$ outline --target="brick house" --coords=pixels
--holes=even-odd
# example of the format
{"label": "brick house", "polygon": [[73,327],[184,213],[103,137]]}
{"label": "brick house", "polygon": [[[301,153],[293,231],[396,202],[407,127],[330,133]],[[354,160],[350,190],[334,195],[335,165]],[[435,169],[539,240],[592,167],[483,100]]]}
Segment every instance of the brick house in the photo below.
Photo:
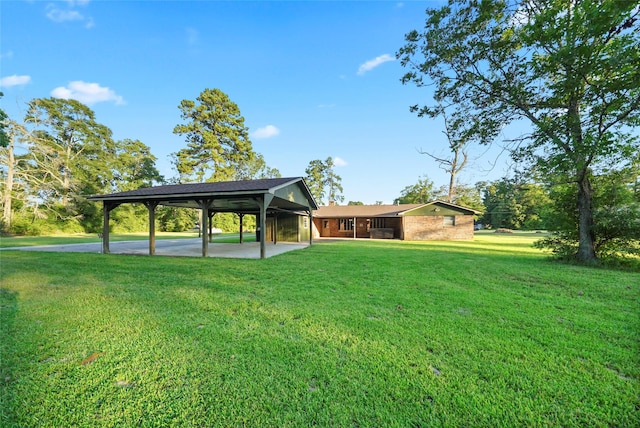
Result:
{"label": "brick house", "polygon": [[474,231],[474,216],[480,212],[469,208],[441,201],[434,201],[424,204],[338,206],[336,205],[320,207],[313,212],[313,237],[322,237],[396,239],[417,241],[422,240],[468,240],[473,239]]}

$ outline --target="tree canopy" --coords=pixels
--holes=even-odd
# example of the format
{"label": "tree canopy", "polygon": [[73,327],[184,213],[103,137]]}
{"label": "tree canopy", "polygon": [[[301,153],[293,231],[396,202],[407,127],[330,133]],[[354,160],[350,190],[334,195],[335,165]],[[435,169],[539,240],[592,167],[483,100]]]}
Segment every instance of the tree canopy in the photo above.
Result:
{"label": "tree canopy", "polygon": [[531,126],[531,132],[513,140],[513,156],[526,162],[553,183],[572,183],[576,191],[572,209],[577,211],[577,259],[588,262],[597,260],[595,248],[597,230],[594,226],[594,176],[605,167],[628,165],[631,156],[639,150],[638,135],[633,130],[640,122],[640,40],[638,32],[638,2],[610,0],[451,0],[444,7],[428,10],[424,29],[406,34],[406,44],[396,53],[402,65],[409,69],[401,81],[421,86],[434,85],[435,106],[415,104],[411,110],[430,116],[438,115],[438,102],[453,106],[453,120],[464,118],[473,125],[468,129],[477,141],[484,143],[494,140],[508,124],[525,119]]}
{"label": "tree canopy", "polygon": [[401,195],[394,200],[394,204],[404,204],[427,203],[437,198],[438,194],[434,184],[429,178],[425,177],[419,179],[417,183],[412,185],[407,186],[401,191]]}
{"label": "tree canopy", "polygon": [[327,194],[329,204],[344,201],[342,194],[343,190],[341,183],[341,177],[334,172],[335,163],[332,157],[329,157],[324,161],[318,159],[310,161],[308,166],[305,171],[306,175],[305,180],[311,193],[319,204],[322,204],[325,196]]}
{"label": "tree canopy", "polygon": [[112,163],[115,158],[115,146],[110,129],[96,121],[94,112],[90,108],[76,100],[67,100],[55,98],[35,99],[29,102],[25,122],[36,130],[29,142],[31,152],[40,176],[40,197],[50,201],[55,200],[65,207],[69,204],[70,200],[109,189],[113,179]]}
{"label": "tree canopy", "polygon": [[252,178],[245,173],[247,169],[242,167],[251,162],[256,162],[248,132],[239,108],[225,93],[218,89],[206,89],[194,100],[183,100],[180,104],[181,118],[187,122],[175,126],[174,133],[185,136],[188,147],[179,150],[175,155],[175,164],[182,180],[199,182],[208,181],[221,181]]}
{"label": "tree canopy", "polygon": [[[4,122],[9,144],[0,148],[0,187],[2,210],[2,231],[20,234],[37,234],[55,231],[78,232],[99,230],[103,217],[96,204],[86,200],[86,196],[97,193],[137,189],[164,181],[155,166],[156,159],[145,144],[138,140],[113,141],[111,129],[96,120],[95,113],[87,106],[77,101],[54,98],[32,99],[28,102],[25,116],[22,120],[6,118]],[[135,213],[136,209],[126,205],[113,213],[116,227],[121,230],[143,230],[146,220],[144,213]]]}
{"label": "tree canopy", "polygon": [[[6,123],[8,116],[4,110],[0,108],[0,147],[7,147],[9,144],[9,136],[6,131],[8,124]],[[0,98],[2,98],[4,94],[0,91]]]}

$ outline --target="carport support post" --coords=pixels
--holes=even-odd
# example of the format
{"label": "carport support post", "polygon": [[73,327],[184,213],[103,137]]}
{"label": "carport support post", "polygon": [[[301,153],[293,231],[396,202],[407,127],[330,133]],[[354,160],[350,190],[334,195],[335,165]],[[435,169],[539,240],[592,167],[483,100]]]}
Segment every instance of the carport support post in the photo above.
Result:
{"label": "carport support post", "polygon": [[313,212],[311,208],[309,210],[309,245],[311,246],[313,242]]}
{"label": "carport support post", "polygon": [[151,256],[155,255],[155,246],[156,242],[155,231],[155,209],[158,205],[158,202],[153,201],[149,202],[145,202],[144,204],[147,208],[149,212],[149,255]]}
{"label": "carport support post", "polygon": [[105,201],[103,203],[103,218],[102,241],[102,254],[110,254],[109,243],[109,231],[110,215],[110,211],[116,208],[121,203],[117,203]]}
{"label": "carport support post", "polygon": [[277,244],[277,239],[278,223],[277,218],[278,220],[278,214],[276,213],[274,214],[273,231],[273,241],[274,245]]}
{"label": "carport support post", "polygon": [[209,219],[208,224],[209,242],[212,243],[213,241],[213,231],[212,220],[215,214],[215,212],[208,211],[208,217]]}
{"label": "carport support post", "polygon": [[239,223],[240,227],[239,234],[239,242],[242,243],[243,243],[243,222],[244,214],[239,213],[238,215],[239,217]]}
{"label": "carport support post", "polygon": [[209,218],[208,212],[211,202],[209,199],[206,199],[197,201],[202,211],[202,232],[203,230],[202,237],[202,257],[208,257],[208,238],[207,234]]}
{"label": "carport support post", "polygon": [[263,194],[262,197],[257,199],[260,211],[260,229],[260,258],[262,259],[266,258],[266,247],[265,243],[266,235],[266,212],[269,205],[273,199],[275,195],[267,194]]}
{"label": "carport support post", "polygon": [[109,243],[109,233],[110,211],[113,208],[110,208],[111,204],[104,200],[103,207],[103,219],[102,242],[102,254],[110,254]]}

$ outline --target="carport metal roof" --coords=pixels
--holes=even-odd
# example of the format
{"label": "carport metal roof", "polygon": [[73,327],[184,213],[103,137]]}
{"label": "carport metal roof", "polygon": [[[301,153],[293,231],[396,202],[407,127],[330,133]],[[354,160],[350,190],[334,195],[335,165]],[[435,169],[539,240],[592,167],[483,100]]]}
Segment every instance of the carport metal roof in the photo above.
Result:
{"label": "carport metal roof", "polygon": [[[277,178],[222,182],[165,185],[103,195],[94,195],[87,199],[104,202],[103,252],[109,253],[109,214],[111,210],[124,203],[144,203],[149,210],[150,230],[150,255],[155,253],[155,230],[154,209],[160,205],[202,209],[208,215],[203,215],[203,231],[207,228],[207,220],[210,213],[221,212],[231,212],[239,214],[254,214],[260,216],[260,224],[266,224],[266,213],[279,211],[305,213],[311,217],[313,210],[319,209],[306,184],[301,176],[291,178]],[[203,256],[208,256],[208,242],[203,233]],[[264,233],[261,233],[261,256],[264,256]]]}

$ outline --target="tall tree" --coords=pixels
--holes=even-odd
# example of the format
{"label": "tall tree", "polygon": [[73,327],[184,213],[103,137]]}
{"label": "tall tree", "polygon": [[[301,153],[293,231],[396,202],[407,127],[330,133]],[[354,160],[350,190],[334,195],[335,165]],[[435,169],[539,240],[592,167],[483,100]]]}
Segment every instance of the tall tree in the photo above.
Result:
{"label": "tall tree", "polygon": [[[480,142],[492,141],[506,125],[517,120],[527,120],[532,126],[532,132],[518,139],[513,155],[528,160],[547,177],[573,183],[576,189],[575,205],[578,213],[578,243],[575,258],[590,263],[596,260],[592,178],[594,171],[604,165],[626,164],[628,157],[640,148],[632,129],[640,123],[640,43],[637,21],[640,10],[637,2],[609,0],[451,0],[445,7],[428,10],[424,31],[412,31],[406,35],[406,44],[396,53],[402,65],[409,68],[401,82],[419,85],[435,84],[435,101],[453,103],[455,119],[465,117],[473,123],[472,130]],[[438,115],[437,107],[417,106],[412,108],[430,116]]]}
{"label": "tall tree", "polygon": [[325,161],[319,160],[311,160],[305,171],[306,175],[305,180],[311,193],[320,205],[327,194],[329,204],[343,201],[344,197],[342,196],[343,188],[341,184],[341,177],[334,172],[335,163],[332,157],[328,157]]}
{"label": "tall tree", "polygon": [[222,181],[246,178],[242,174],[242,165],[251,161],[253,151],[247,128],[238,106],[229,99],[228,95],[218,89],[206,89],[194,100],[182,100],[179,106],[181,118],[187,122],[174,127],[174,134],[186,136],[187,146],[176,153],[174,159],[176,167],[183,181]]}
{"label": "tall tree", "polygon": [[343,189],[341,183],[341,177],[334,172],[335,163],[332,157],[328,157],[325,161],[326,170],[325,182],[328,187],[328,197],[330,203],[341,202],[345,199],[342,195]]}
{"label": "tall tree", "polygon": [[35,99],[29,102],[25,123],[36,130],[29,142],[30,151],[35,161],[41,184],[39,196],[49,203],[60,203],[63,208],[68,207],[71,201],[92,193],[96,193],[108,188],[112,181],[112,163],[115,157],[115,148],[110,129],[96,121],[94,112],[90,108],[76,100],[67,100],[55,98]]}
{"label": "tall tree", "polygon": [[0,147],[0,169],[3,180],[2,181],[1,191],[2,196],[1,201],[3,207],[2,222],[3,229],[8,231],[11,226],[13,202],[18,194],[16,190],[18,186],[22,187],[21,195],[24,199],[26,193],[24,186],[24,181],[29,178],[24,176],[25,168],[21,167],[28,162],[24,155],[17,154],[17,149],[20,143],[27,134],[26,128],[22,125],[5,117],[3,122],[4,126],[3,132],[6,131],[7,145]]}
{"label": "tall tree", "polygon": [[305,180],[313,197],[314,197],[318,204],[323,204],[323,200],[325,195],[325,187],[324,182],[325,166],[322,160],[316,160],[309,161],[309,163],[305,171],[306,175]]}

